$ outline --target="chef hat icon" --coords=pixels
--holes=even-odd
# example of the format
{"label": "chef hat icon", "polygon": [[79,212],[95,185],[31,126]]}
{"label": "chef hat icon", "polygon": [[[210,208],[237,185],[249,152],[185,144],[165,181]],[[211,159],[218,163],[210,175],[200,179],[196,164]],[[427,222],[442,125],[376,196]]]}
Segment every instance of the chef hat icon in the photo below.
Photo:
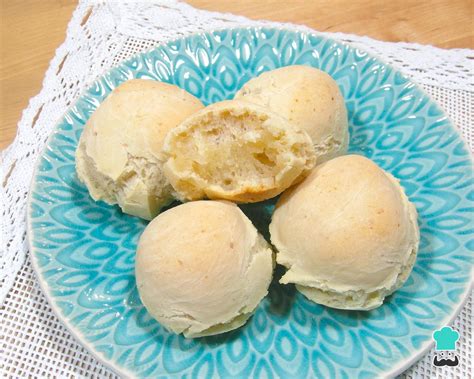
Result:
{"label": "chef hat icon", "polygon": [[456,343],[459,338],[459,333],[450,327],[443,327],[442,329],[438,330],[433,333],[433,338],[436,343],[436,350],[456,350]]}

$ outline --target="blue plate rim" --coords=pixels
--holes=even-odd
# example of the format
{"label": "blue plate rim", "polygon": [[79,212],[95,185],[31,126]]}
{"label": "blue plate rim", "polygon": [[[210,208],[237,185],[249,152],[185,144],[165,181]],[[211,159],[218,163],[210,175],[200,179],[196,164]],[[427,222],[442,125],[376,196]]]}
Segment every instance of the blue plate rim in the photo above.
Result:
{"label": "blue plate rim", "polygon": [[[42,276],[33,244],[33,228],[31,222],[31,216],[32,194],[36,184],[36,179],[41,160],[52,139],[58,132],[58,127],[65,116],[85,95],[87,91],[91,88],[107,74],[124,66],[138,57],[146,55],[160,47],[172,44],[178,41],[194,37],[210,35],[219,32],[227,32],[273,30],[280,32],[298,33],[321,38],[365,53],[369,57],[377,60],[395,72],[414,85],[417,90],[429,99],[442,113],[449,120],[450,126],[463,143],[466,150],[470,150],[468,143],[453,122],[451,118],[437,102],[421,86],[399,70],[381,58],[364,49],[353,47],[347,43],[318,33],[285,27],[255,26],[246,26],[248,27],[218,28],[209,31],[192,33],[157,44],[147,50],[134,54],[117,65],[102,71],[93,81],[88,84],[57,121],[39,154],[35,163],[29,187],[27,199],[26,220],[27,241],[29,249],[29,258],[41,289],[47,300],[54,314],[77,342],[102,364],[120,377],[135,378],[136,375],[113,361],[102,356],[66,318],[62,316],[59,308],[55,303],[55,298],[51,293],[47,282]],[[423,357],[434,345],[434,340],[429,340],[419,347],[415,354],[400,362],[388,372],[384,373],[384,377],[394,377],[405,371]],[[470,279],[460,297],[462,299],[455,308],[453,312],[443,320],[442,325],[450,325],[462,310],[474,288],[474,268],[471,266]],[[470,154],[470,165],[474,167],[474,156]]]}

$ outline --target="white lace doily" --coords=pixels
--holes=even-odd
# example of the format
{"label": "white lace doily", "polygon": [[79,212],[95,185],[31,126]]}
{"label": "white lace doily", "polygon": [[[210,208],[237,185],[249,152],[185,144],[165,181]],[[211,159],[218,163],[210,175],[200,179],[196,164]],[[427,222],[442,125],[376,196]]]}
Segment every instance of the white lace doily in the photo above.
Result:
{"label": "white lace doily", "polygon": [[[51,131],[68,107],[90,83],[111,67],[138,52],[149,49],[157,44],[192,33],[230,27],[263,25],[290,28],[315,32],[302,26],[250,20],[239,16],[197,10],[186,4],[170,0],[126,3],[110,1],[92,1],[82,0],[79,4],[68,27],[65,42],[58,48],[46,74],[41,92],[30,101],[21,118],[16,139],[0,156],[0,211],[1,215],[0,294],[0,334],[2,338],[0,350],[0,375],[8,377],[116,377],[98,362],[75,341],[53,314],[37,283],[27,256],[28,248],[26,241],[25,218],[26,198],[35,162]],[[474,118],[473,114],[474,92],[474,51],[466,49],[444,50],[429,46],[404,43],[385,43],[368,38],[338,33],[320,33],[369,51],[409,76],[426,90],[445,110],[462,133],[472,151],[474,146]],[[405,373],[405,377],[427,377],[464,378],[466,373],[472,373],[472,295],[463,310],[452,325],[462,334],[458,351],[461,364],[455,368],[435,368],[431,363],[432,351]]]}

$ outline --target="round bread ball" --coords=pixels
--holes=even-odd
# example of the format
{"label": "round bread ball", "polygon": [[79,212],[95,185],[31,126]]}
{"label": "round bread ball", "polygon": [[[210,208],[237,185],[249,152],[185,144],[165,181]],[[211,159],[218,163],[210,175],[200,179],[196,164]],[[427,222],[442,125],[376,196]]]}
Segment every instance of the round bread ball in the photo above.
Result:
{"label": "round bread ball", "polygon": [[343,97],[337,84],[331,76],[320,70],[306,66],[295,65],[281,68],[266,72],[247,82],[235,96],[235,99],[246,100],[264,106],[286,118],[290,123],[306,131],[311,138],[318,158],[318,164],[339,155],[346,153],[348,146],[349,138],[347,112]]}
{"label": "round bread ball", "polygon": [[234,100],[215,103],[192,115],[177,127],[168,133],[163,148],[168,157],[164,167],[165,174],[177,193],[180,200],[223,199],[239,202],[257,202],[274,197],[309,173],[315,163],[315,155],[310,138],[307,133],[290,125],[284,118],[260,106],[243,101]]}
{"label": "round bread ball", "polygon": [[238,328],[246,322],[267,292],[271,281],[273,268],[273,254],[269,245],[239,208],[235,204],[222,201],[197,201],[183,204],[166,211],[154,219],[146,228],[139,241],[135,268],[138,291],[141,299],[150,314],[167,329],[177,334],[182,333],[187,337],[199,337],[217,334]]}
{"label": "round bread ball", "polygon": [[161,151],[164,139],[168,131],[177,126],[184,118],[203,108],[202,103],[195,97],[176,86],[160,82],[148,80],[135,79],[123,83],[115,89],[95,111],[86,124],[80,139],[76,153],[76,170],[79,178],[87,187],[93,200],[102,200],[109,204],[118,204],[123,212],[146,219],[151,219],[159,212],[160,208],[172,201],[172,188],[163,173],[162,168],[164,159]]}
{"label": "round bread ball", "polygon": [[398,181],[367,158],[355,154],[336,158],[316,167],[310,175],[299,185],[284,193],[277,203],[270,226],[271,240],[277,251],[277,262],[288,269],[281,279],[281,283],[295,283],[297,289],[314,302],[336,308],[344,309],[369,310],[381,305],[385,297],[392,293],[406,281],[415,262],[419,241],[419,233],[416,208],[409,201]]}

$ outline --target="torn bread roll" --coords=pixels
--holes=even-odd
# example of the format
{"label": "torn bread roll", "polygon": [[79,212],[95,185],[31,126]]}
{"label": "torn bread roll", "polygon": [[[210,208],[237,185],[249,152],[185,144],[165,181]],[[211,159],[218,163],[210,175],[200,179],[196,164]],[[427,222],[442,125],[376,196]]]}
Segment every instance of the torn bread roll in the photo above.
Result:
{"label": "torn bread roll", "polygon": [[197,201],[183,204],[168,210],[156,217],[146,228],[139,241],[135,268],[137,285],[141,300],[151,315],[167,329],[177,334],[182,333],[187,337],[198,337],[222,333],[237,328],[245,323],[267,292],[271,281],[273,268],[273,254],[269,245],[239,208],[233,203],[222,201]]}
{"label": "torn bread roll", "polygon": [[311,140],[307,133],[290,125],[284,118],[260,106],[243,101],[230,100],[213,104],[191,116],[168,134],[165,141],[163,150],[168,158],[164,166],[164,172],[181,200],[214,199],[224,199],[239,202],[258,202],[275,196],[308,174],[315,164],[315,155]]}
{"label": "torn bread roll", "polygon": [[164,160],[161,151],[165,135],[189,115],[203,108],[202,103],[195,97],[176,86],[160,82],[148,80],[135,79],[126,82],[117,87],[94,112],[88,121],[81,136],[76,153],[76,168],[79,179],[86,185],[92,198],[104,201],[109,204],[118,204],[123,212],[146,219],[152,219],[164,205],[170,203],[173,198],[171,186],[164,176],[162,168]]}
{"label": "torn bread roll", "polygon": [[277,203],[270,226],[271,240],[277,251],[277,262],[288,269],[281,279],[281,283],[295,283],[297,289],[314,302],[336,308],[344,309],[367,310],[380,306],[385,298],[399,288],[407,280],[416,259],[419,241],[419,231],[416,208],[408,199],[398,181],[367,158],[355,154],[336,158],[316,167],[304,181],[283,194]]}

